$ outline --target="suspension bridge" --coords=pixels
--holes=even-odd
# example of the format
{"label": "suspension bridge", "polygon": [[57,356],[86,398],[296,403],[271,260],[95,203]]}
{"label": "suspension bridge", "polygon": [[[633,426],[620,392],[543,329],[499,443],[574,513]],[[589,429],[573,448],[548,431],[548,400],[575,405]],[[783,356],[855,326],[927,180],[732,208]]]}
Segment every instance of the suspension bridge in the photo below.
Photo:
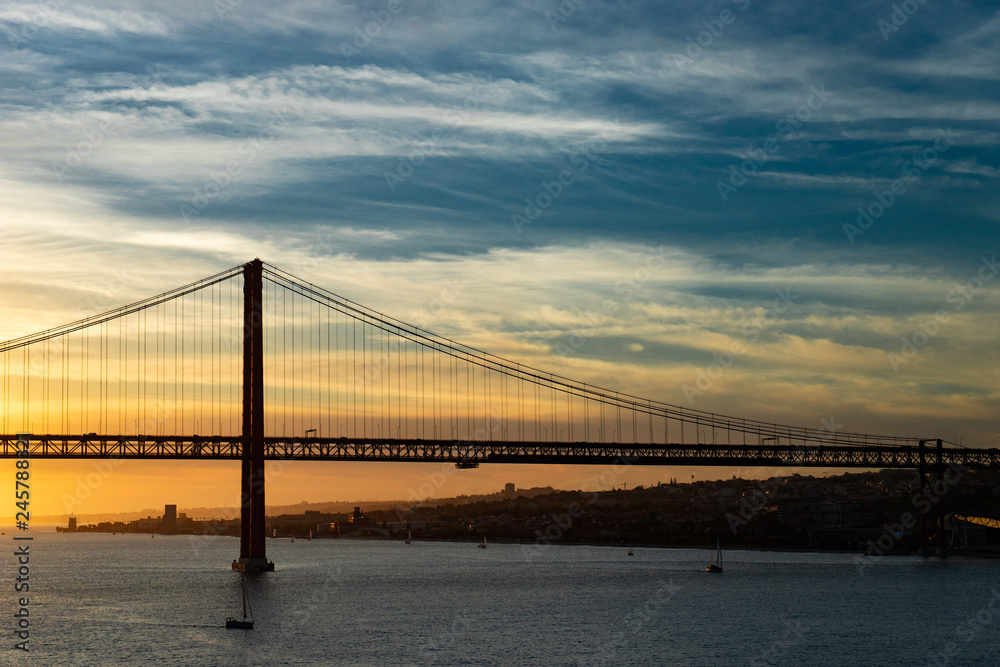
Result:
{"label": "suspension bridge", "polygon": [[947,467],[1000,469],[1000,450],[960,447],[937,438],[885,436],[783,425],[698,411],[584,383],[488,353],[396,319],[310,283],[258,259],[156,296],[61,326],[0,343],[3,395],[0,458],[14,458],[25,441],[31,458],[233,459],[241,461],[241,552],[233,568],[248,571],[274,569],[265,556],[265,460],[450,462],[462,468],[501,463],[747,466],[798,468],[902,468],[918,470],[922,487],[932,473],[940,477]]}

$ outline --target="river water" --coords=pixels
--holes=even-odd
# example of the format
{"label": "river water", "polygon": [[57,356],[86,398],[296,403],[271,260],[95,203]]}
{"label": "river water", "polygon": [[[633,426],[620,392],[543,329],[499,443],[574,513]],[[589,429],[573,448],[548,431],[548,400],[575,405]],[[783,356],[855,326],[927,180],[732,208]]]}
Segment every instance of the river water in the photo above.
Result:
{"label": "river water", "polygon": [[[251,632],[225,629],[226,616],[242,616],[239,575],[227,568],[240,549],[236,538],[52,533],[35,530],[30,549],[29,653],[14,649],[15,635],[8,628],[0,652],[0,665],[966,665],[1000,665],[1000,561],[922,559],[915,557],[869,558],[838,554],[727,551],[722,575],[705,573],[707,550],[639,548],[629,557],[625,548],[491,544],[484,550],[471,543],[329,540],[268,540],[268,554],[277,571],[246,579],[255,626]],[[0,562],[0,614],[10,622],[17,609],[15,544],[9,534],[0,538],[9,547]]]}

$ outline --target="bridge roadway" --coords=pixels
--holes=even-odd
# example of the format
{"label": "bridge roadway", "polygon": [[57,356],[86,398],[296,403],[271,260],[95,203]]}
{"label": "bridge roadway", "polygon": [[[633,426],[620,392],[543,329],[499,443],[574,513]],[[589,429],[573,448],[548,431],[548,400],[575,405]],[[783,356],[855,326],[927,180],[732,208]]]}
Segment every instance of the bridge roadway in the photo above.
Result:
{"label": "bridge roadway", "polygon": [[[264,437],[266,460],[340,461],[451,462],[460,467],[475,467],[482,464],[615,464],[675,466],[735,466],[812,468],[876,468],[921,469],[920,445],[840,444],[821,443],[748,445],[708,444],[652,444],[480,441],[360,438],[322,438]],[[100,436],[92,435],[31,435],[29,450],[31,458],[70,459],[81,458],[242,460],[242,438],[233,436]],[[949,447],[940,449],[942,464],[970,469],[1000,469],[1000,449],[978,449]],[[15,458],[17,451],[17,435],[0,435],[0,458]],[[937,441],[928,440],[924,452],[924,466],[937,464]]]}

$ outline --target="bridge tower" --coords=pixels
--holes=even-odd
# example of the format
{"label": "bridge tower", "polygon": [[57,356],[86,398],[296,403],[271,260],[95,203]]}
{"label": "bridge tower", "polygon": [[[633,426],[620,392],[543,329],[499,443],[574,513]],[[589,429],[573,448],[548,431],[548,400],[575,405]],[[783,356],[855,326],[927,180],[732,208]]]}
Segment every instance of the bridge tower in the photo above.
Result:
{"label": "bridge tower", "polygon": [[265,528],[264,419],[263,346],[263,264],[259,258],[244,265],[243,381],[241,489],[241,545],[240,558],[232,563],[232,569],[247,572],[272,571],[275,565],[266,558]]}
{"label": "bridge tower", "polygon": [[[938,555],[943,558],[947,556],[947,542],[945,532],[946,511],[945,506],[945,494],[947,490],[947,483],[945,479],[945,471],[943,439],[936,439],[935,460],[932,465],[928,460],[926,444],[926,440],[919,440],[919,448],[918,471],[921,497],[927,498],[927,487],[931,485],[928,479],[932,468],[935,475],[935,485],[943,489],[940,494],[936,493],[936,488],[932,487],[935,492],[931,497],[935,497],[938,508]],[[931,550],[927,527],[928,522],[927,512],[921,512],[921,552],[925,557],[929,555]]]}

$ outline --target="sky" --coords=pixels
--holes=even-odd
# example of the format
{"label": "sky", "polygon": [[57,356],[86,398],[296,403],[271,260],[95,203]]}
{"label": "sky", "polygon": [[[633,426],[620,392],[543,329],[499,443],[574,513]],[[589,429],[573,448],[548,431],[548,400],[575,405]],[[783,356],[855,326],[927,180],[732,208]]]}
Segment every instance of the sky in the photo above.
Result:
{"label": "sky", "polygon": [[[50,3],[0,2],[0,341],[20,336],[182,285],[257,257],[368,306],[460,341],[590,383],[697,409],[811,427],[832,423],[847,431],[940,437],[976,447],[1000,446],[997,229],[1000,198],[1000,14],[993,3],[928,1],[631,3],[578,0],[527,2],[291,2]],[[774,472],[760,470],[633,468],[609,481],[600,468],[510,466],[438,474],[440,465],[290,464],[268,485],[269,502],[407,497],[434,478],[434,496],[499,490],[504,482],[574,488]],[[39,513],[94,512],[151,507],[235,504],[239,492],[234,464],[125,462],[105,477],[88,462],[38,461],[36,476]]]}

